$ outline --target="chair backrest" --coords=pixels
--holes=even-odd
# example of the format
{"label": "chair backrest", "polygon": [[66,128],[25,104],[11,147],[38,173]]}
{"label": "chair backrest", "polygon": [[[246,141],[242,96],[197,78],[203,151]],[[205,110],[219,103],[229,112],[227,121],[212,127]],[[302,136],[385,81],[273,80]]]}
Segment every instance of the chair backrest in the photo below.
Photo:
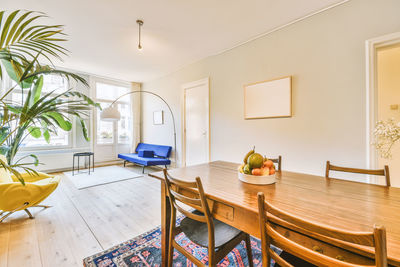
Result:
{"label": "chair backrest", "polygon": [[[166,169],[163,170],[164,173],[165,181],[172,209],[174,214],[177,210],[187,217],[200,222],[207,223],[208,228],[209,242],[210,243],[209,248],[215,248],[214,225],[213,220],[200,178],[198,177],[195,178],[195,182],[188,182],[179,180],[170,176]],[[196,209],[197,210],[204,214],[202,215],[195,214],[187,210],[181,205],[182,203]],[[184,190],[185,195],[181,194]]]}
{"label": "chair backrest", "polygon": [[331,166],[330,161],[327,161],[326,166],[326,170],[325,174],[326,178],[331,178],[329,175],[330,171],[346,172],[351,173],[366,174],[370,175],[383,176],[385,177],[386,186],[391,186],[389,169],[388,165],[385,165],[383,169],[374,170],[362,169],[353,168],[343,167],[332,165]]}
{"label": "chair backrest", "polygon": [[143,143],[139,143],[136,148],[135,152],[138,153],[139,150],[147,150],[154,151],[154,155],[158,157],[167,158],[169,158],[170,154],[171,154],[172,148],[171,146],[158,145],[152,144]]}
{"label": "chair backrest", "polygon": [[267,262],[272,258],[281,266],[292,266],[269,247],[273,244],[278,247],[291,254],[318,266],[326,266],[349,267],[355,265],[317,252],[308,248],[302,244],[293,241],[277,231],[274,226],[274,223],[281,224],[288,224],[313,234],[313,237],[321,238],[326,243],[330,243],[330,240],[342,241],[355,249],[352,251],[361,251],[357,245],[375,247],[375,265],[370,266],[387,266],[386,229],[382,226],[374,226],[374,232],[351,232],[310,222],[294,216],[271,205],[265,201],[264,195],[261,191],[258,195],[258,204],[262,246],[263,266],[267,266]]}
{"label": "chair backrest", "polygon": [[279,157],[274,159],[270,159],[270,160],[278,165],[278,171],[281,171],[282,159],[281,155],[279,155]]}

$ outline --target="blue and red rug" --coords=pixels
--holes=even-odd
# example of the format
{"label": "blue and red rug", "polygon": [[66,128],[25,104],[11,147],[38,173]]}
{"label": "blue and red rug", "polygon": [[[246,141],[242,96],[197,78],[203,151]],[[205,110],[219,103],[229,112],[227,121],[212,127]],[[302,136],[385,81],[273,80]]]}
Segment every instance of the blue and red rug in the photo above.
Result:
{"label": "blue and red rug", "polygon": [[[156,267],[161,266],[161,231],[159,227],[128,241],[113,247],[107,250],[84,259],[83,262],[85,267],[140,267],[149,266]],[[244,242],[242,242],[217,265],[221,267],[248,266],[248,260]],[[207,249],[199,246],[187,239],[183,233],[176,237],[177,242],[203,262],[207,264],[208,260]],[[251,240],[254,266],[262,266],[261,259],[261,247],[260,240],[252,237]],[[174,257],[174,262],[173,266],[183,267],[187,266],[189,267],[196,266],[181,254],[175,250]],[[279,254],[279,249],[276,249]]]}

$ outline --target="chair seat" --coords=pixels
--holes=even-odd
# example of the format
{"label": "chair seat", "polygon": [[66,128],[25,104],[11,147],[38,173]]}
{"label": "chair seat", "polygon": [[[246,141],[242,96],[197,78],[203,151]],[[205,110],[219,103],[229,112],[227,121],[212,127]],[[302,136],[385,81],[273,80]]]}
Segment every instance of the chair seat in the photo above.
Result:
{"label": "chair seat", "polygon": [[[208,231],[207,224],[192,219],[186,216],[180,223],[180,227],[185,235],[193,242],[203,247],[208,247]],[[215,231],[215,247],[217,251],[233,239],[242,233],[241,231],[216,219],[213,219]],[[204,215],[200,212],[196,210],[191,213],[199,215]]]}
{"label": "chair seat", "polygon": [[154,157],[152,158],[146,158],[138,156],[138,154],[131,153],[128,153],[124,154],[118,154],[118,158],[131,162],[146,166],[165,165],[170,165],[171,161],[169,159],[165,158]]}

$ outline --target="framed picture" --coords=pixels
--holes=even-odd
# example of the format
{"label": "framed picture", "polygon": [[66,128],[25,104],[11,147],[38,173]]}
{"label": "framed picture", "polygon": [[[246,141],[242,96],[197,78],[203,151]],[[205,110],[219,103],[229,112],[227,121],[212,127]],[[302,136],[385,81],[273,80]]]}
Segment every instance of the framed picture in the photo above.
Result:
{"label": "framed picture", "polygon": [[292,99],[291,76],[287,76],[280,78],[264,81],[248,84],[244,86],[244,119],[278,118],[292,117]]}
{"label": "framed picture", "polygon": [[153,114],[153,124],[156,125],[160,125],[164,124],[163,112],[162,110],[160,111],[154,111]]}

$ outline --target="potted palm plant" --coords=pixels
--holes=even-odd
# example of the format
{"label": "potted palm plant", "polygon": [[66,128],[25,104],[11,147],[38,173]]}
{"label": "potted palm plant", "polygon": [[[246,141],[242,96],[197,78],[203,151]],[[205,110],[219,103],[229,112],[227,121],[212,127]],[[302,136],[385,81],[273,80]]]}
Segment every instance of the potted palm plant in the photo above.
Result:
{"label": "potted palm plant", "polygon": [[[0,11],[0,77],[2,81],[7,76],[14,82],[12,86],[6,88],[3,82],[0,83],[0,138],[0,154],[5,156],[6,160],[0,159],[0,167],[17,176],[21,183],[25,183],[23,177],[20,173],[21,169],[30,174],[37,174],[33,166],[39,164],[37,156],[33,154],[29,155],[33,160],[27,163],[26,159],[16,159],[16,155],[19,150],[24,139],[29,135],[38,138],[44,138],[47,142],[51,141],[51,134],[57,134],[58,130],[70,131],[72,127],[72,119],[76,118],[80,123],[84,138],[89,140],[88,131],[84,119],[93,108],[100,108],[100,105],[85,95],[72,88],[60,93],[53,92],[42,92],[43,80],[46,75],[60,75],[69,80],[74,80],[87,86],[87,81],[78,75],[73,73],[55,68],[51,60],[62,58],[69,53],[60,43],[67,41],[62,25],[44,25],[38,22],[46,16],[38,12],[16,10],[12,12]],[[8,98],[16,88],[22,90],[23,100],[17,104]]]}

